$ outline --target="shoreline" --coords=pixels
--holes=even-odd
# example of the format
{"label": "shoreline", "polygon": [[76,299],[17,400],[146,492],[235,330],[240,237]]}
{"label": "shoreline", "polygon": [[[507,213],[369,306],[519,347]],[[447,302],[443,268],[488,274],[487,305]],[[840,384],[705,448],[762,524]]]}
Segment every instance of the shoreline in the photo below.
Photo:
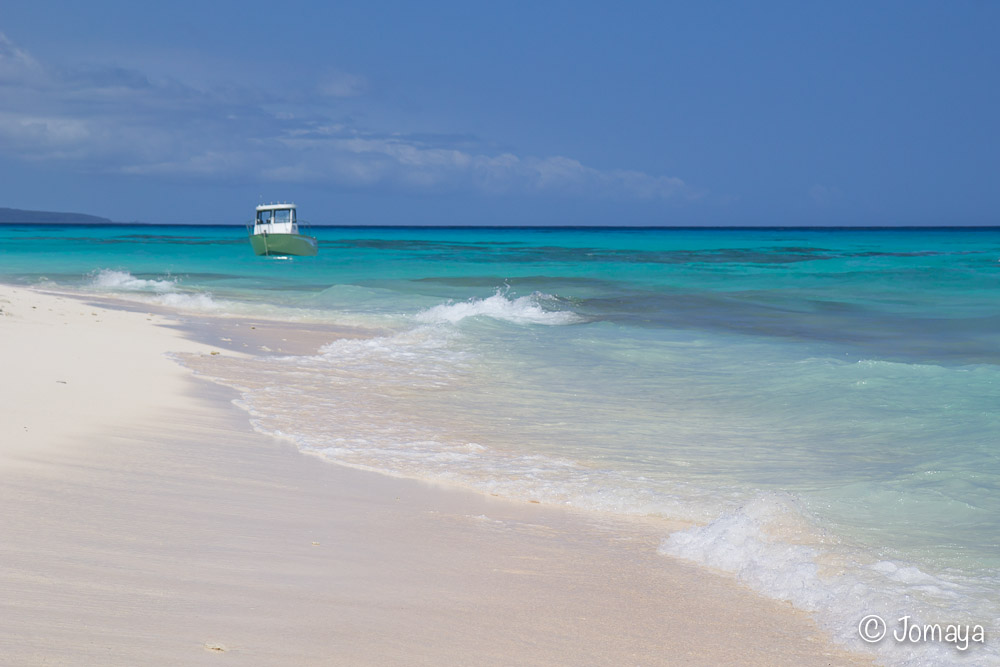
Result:
{"label": "shoreline", "polygon": [[[246,415],[231,403],[235,392],[200,379],[164,356],[168,351],[208,354],[222,350],[178,331],[184,327],[165,315],[93,306],[93,301],[0,285],[8,387],[0,461],[0,496],[5,506],[0,576],[6,595],[0,611],[9,622],[0,630],[0,655],[13,664],[172,664],[210,664],[226,656],[247,664],[724,664],[871,664],[871,660],[833,645],[806,614],[752,592],[726,577],[656,553],[660,536],[626,524],[609,527],[582,512],[519,502],[333,465],[252,430]],[[42,362],[23,350],[51,350]],[[74,374],[58,378],[61,363]],[[15,414],[35,421],[14,425]]]}

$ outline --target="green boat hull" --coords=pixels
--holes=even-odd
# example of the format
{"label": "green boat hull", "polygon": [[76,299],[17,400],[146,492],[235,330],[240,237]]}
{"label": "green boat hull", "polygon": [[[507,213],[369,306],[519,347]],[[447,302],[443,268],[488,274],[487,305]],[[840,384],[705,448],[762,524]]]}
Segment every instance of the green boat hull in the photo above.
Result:
{"label": "green boat hull", "polygon": [[313,237],[297,234],[271,233],[273,234],[259,234],[250,236],[251,245],[256,255],[281,255],[316,256],[318,249],[317,240]]}

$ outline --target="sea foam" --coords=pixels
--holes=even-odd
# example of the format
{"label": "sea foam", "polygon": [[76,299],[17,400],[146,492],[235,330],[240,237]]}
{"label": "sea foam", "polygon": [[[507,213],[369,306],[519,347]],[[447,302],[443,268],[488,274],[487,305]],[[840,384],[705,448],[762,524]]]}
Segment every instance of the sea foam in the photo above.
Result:
{"label": "sea foam", "polygon": [[133,300],[187,310],[218,311],[223,306],[214,300],[211,294],[205,292],[183,291],[179,288],[179,279],[174,277],[155,279],[139,278],[127,271],[110,269],[100,269],[90,274],[91,278],[88,287],[103,292],[107,292]]}
{"label": "sea foam", "polygon": [[949,664],[1000,664],[1000,654],[990,645],[972,647],[972,655],[965,655],[950,644],[896,642],[891,635],[873,645],[860,642],[858,624],[865,616],[876,614],[885,621],[890,634],[896,629],[898,619],[908,615],[915,624],[943,622],[994,625],[995,604],[983,595],[983,579],[973,580],[955,573],[934,575],[906,562],[873,559],[871,554],[817,529],[794,495],[768,492],[722,514],[706,524],[678,531],[663,539],[658,552],[733,573],[740,582],[769,597],[790,602],[799,609],[815,612],[818,622],[840,642],[858,651],[875,650],[883,664],[922,667]]}
{"label": "sea foam", "polygon": [[475,298],[460,302],[451,302],[435,306],[420,312],[414,317],[417,321],[425,323],[457,323],[467,318],[484,317],[520,324],[564,325],[582,322],[583,318],[572,312],[546,309],[544,304],[555,304],[556,298],[551,295],[537,292],[527,296],[511,298],[501,289],[491,296],[479,299]]}
{"label": "sea foam", "polygon": [[157,293],[172,292],[176,290],[176,279],[151,280],[138,278],[127,271],[108,269],[100,269],[91,274],[90,287],[108,290],[135,292],[150,292]]}

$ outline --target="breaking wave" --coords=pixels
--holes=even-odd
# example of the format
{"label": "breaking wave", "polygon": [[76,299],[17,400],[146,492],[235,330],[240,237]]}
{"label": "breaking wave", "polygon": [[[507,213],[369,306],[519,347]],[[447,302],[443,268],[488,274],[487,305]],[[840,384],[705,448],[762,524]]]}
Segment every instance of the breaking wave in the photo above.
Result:
{"label": "breaking wave", "polygon": [[90,286],[101,289],[134,292],[145,292],[162,293],[176,291],[176,279],[158,280],[151,280],[138,278],[126,271],[107,269],[100,269],[91,274]]}
{"label": "breaking wave", "polygon": [[88,287],[104,292],[112,293],[143,302],[183,309],[205,311],[217,311],[221,309],[221,305],[213,299],[211,294],[204,292],[183,291],[178,287],[179,279],[171,277],[163,279],[147,279],[137,277],[127,271],[108,269],[100,269],[90,274],[91,278]]}
{"label": "breaking wave", "polygon": [[415,317],[417,321],[425,323],[457,323],[467,318],[484,317],[520,324],[563,325],[579,323],[585,320],[571,311],[552,309],[558,304],[558,299],[552,295],[536,292],[528,296],[510,298],[504,290],[498,290],[492,296],[479,299],[475,298],[460,302],[452,302],[435,306],[419,312]]}

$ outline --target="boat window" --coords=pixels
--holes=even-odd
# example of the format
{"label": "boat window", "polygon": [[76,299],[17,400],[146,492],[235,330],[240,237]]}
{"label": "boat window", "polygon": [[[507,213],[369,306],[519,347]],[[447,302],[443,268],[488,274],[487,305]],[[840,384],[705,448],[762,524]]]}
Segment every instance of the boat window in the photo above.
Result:
{"label": "boat window", "polygon": [[272,211],[269,210],[257,211],[257,218],[258,224],[267,224],[271,222],[270,220]]}
{"label": "boat window", "polygon": [[292,222],[292,211],[289,209],[280,209],[274,211],[274,223],[288,223]]}

